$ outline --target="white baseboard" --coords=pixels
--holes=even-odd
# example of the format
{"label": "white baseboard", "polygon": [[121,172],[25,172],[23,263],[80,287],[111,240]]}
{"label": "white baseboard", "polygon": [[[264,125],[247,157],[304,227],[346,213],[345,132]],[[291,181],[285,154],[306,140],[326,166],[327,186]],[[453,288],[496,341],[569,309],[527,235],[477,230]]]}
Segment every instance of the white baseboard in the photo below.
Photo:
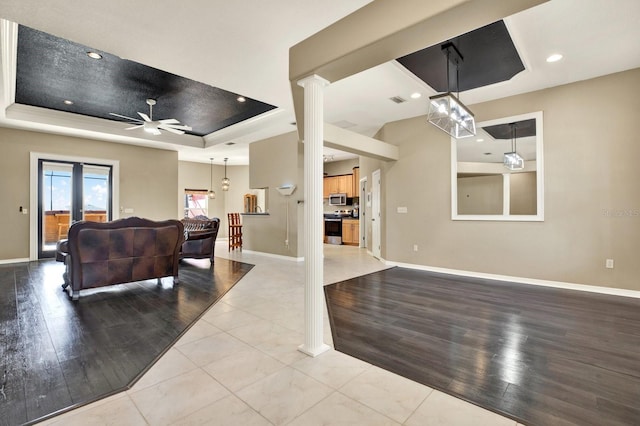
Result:
{"label": "white baseboard", "polygon": [[468,277],[488,279],[534,285],[574,290],[635,298],[640,298],[640,291],[589,285],[529,278],[501,275],[436,267],[398,262],[390,261],[383,261],[387,265],[419,270],[456,275]]}
{"label": "white baseboard", "polygon": [[304,257],[295,257],[282,255],[263,252],[242,249],[242,252],[250,254],[262,255],[262,256],[280,259],[283,260],[293,261],[300,262],[304,261]]}
{"label": "white baseboard", "polygon": [[28,258],[18,258],[16,259],[8,259],[0,260],[0,264],[4,264],[19,263],[29,262],[31,260]]}

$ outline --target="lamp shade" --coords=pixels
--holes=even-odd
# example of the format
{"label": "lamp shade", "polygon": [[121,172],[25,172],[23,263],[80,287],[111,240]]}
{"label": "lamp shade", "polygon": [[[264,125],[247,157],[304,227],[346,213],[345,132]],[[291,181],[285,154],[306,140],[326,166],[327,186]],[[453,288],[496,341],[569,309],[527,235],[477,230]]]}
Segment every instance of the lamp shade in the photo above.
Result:
{"label": "lamp shade", "polygon": [[524,159],[516,152],[510,152],[504,154],[504,160],[503,162],[504,166],[510,170],[520,170],[524,169]]}
{"label": "lamp shade", "polygon": [[450,91],[446,93],[437,95],[430,97],[430,103],[428,117],[428,121],[437,127],[449,134],[456,139],[474,136],[476,133],[474,116],[467,107],[458,100]]}

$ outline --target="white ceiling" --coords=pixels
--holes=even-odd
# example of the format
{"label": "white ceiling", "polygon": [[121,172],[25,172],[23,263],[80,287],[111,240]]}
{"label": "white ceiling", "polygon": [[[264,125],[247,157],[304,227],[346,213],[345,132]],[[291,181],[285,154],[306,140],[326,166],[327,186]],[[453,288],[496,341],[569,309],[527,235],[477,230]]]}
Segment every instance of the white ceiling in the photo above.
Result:
{"label": "white ceiling", "polygon": [[[248,143],[296,129],[291,123],[295,120],[288,76],[288,56],[290,47],[366,4],[370,0],[284,0],[235,2],[216,0],[175,3],[164,0],[124,1],[84,1],[52,0],[45,4],[36,0],[0,0],[0,17],[147,65],[278,106],[277,110],[255,120],[227,128],[205,137],[207,148],[187,147],[175,139],[140,139],[116,132],[111,124],[82,124],[78,120],[41,118],[47,112],[21,112],[20,119],[8,119],[0,112],[0,125],[41,130],[178,150],[180,160],[208,162],[212,156],[219,165],[226,156],[231,164],[248,164]],[[509,81],[461,93],[461,100],[468,105],[640,67],[640,0],[553,0],[504,20],[527,69]],[[371,137],[384,123],[425,114],[427,110],[426,98],[436,93],[394,61],[334,83],[325,90],[325,121]],[[544,59],[552,53],[563,53],[564,60],[549,65]],[[397,105],[388,99],[398,95],[409,101]],[[413,100],[409,95],[420,91],[422,98]],[[7,82],[1,88],[6,100]],[[224,144],[231,141],[236,142],[232,147]]]}

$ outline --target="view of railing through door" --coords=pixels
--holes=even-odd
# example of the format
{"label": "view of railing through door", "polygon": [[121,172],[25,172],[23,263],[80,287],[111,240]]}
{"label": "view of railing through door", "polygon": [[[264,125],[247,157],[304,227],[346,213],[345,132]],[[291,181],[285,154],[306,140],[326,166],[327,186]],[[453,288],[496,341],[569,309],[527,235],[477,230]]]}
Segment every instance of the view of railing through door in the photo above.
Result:
{"label": "view of railing through door", "polygon": [[41,159],[38,163],[38,258],[53,257],[57,240],[66,238],[69,226],[74,222],[80,220],[103,222],[111,220],[112,202],[112,167],[108,165],[90,164],[76,162],[54,161]]}

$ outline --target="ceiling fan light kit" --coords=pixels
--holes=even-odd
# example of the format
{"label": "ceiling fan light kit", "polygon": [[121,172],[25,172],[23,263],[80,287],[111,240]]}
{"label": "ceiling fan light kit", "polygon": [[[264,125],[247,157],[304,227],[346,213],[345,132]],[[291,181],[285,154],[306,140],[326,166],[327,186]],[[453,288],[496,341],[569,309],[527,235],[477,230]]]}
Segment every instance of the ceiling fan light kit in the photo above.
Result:
{"label": "ceiling fan light kit", "polygon": [[[430,97],[428,120],[429,122],[447,133],[456,139],[475,136],[476,132],[474,114],[450,91],[449,76],[449,64],[452,63],[456,66],[456,75],[458,78],[458,69],[459,63],[463,61],[463,57],[453,43],[449,42],[442,45],[442,50],[445,54],[447,58],[447,84],[448,92]],[[456,89],[459,88],[459,79],[456,77]]]}
{"label": "ceiling fan light kit", "polygon": [[146,132],[156,135],[161,135],[161,129],[175,134],[183,134],[187,131],[193,130],[190,126],[182,125],[178,120],[174,118],[158,120],[153,120],[153,106],[157,103],[155,99],[150,98],[145,100],[149,108],[149,115],[138,111],[138,115],[143,119],[134,118],[114,113],[110,113],[110,115],[128,120],[134,125],[125,129],[126,130],[132,130],[141,128]]}

